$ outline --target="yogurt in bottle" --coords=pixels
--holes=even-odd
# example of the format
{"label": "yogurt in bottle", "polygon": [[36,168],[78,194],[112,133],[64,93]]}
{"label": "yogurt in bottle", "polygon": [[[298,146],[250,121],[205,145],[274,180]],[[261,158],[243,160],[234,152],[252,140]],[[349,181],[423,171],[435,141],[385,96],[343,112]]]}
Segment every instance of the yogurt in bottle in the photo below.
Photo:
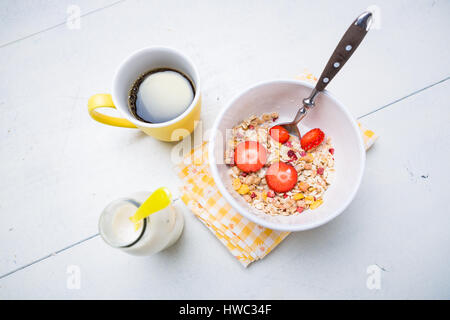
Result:
{"label": "yogurt in bottle", "polygon": [[140,192],[133,195],[129,198],[124,198],[114,201],[107,206],[102,213],[99,222],[99,232],[104,241],[111,246],[119,249],[133,255],[150,255],[166,249],[175,243],[179,238],[182,232],[184,224],[184,219],[182,213],[175,208],[171,203],[165,208],[154,213],[140,221],[138,226],[130,220],[140,206],[151,194],[150,192]]}

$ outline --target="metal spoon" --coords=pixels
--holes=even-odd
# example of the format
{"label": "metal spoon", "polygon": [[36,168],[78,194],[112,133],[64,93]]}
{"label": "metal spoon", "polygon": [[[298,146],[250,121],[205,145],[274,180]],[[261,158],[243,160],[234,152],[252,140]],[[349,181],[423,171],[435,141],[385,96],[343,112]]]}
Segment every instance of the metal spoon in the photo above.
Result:
{"label": "metal spoon", "polygon": [[315,87],[309,96],[303,100],[303,106],[300,108],[292,122],[282,123],[277,125],[282,126],[287,129],[290,134],[301,138],[301,135],[297,126],[300,121],[305,117],[309,109],[315,107],[315,99],[319,92],[323,91],[328,84],[348,60],[362,41],[369,29],[372,21],[372,12],[364,12],[354,21],[343,36],[334,51],[320,77]]}

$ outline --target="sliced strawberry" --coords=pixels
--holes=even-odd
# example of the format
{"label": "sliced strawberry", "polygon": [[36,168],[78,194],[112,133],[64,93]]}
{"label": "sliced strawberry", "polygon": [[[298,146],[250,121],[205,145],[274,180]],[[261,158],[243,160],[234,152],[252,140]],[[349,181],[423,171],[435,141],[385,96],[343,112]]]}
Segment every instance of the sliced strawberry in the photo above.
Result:
{"label": "sliced strawberry", "polygon": [[290,165],[283,162],[275,162],[268,168],[265,177],[268,187],[273,190],[277,192],[286,192],[294,188],[297,182],[297,176],[298,178],[297,172],[294,167]]}
{"label": "sliced strawberry", "polygon": [[304,135],[302,136],[301,141],[300,140],[302,149],[306,150],[307,151],[314,148],[318,146],[323,142],[325,135],[320,129],[316,128],[311,130]]}
{"label": "sliced strawberry", "polygon": [[237,167],[241,170],[245,172],[255,172],[262,168],[266,162],[267,158],[267,151],[259,142],[255,141],[246,141],[238,144],[235,149],[234,156],[234,161]]}
{"label": "sliced strawberry", "polygon": [[289,139],[289,132],[283,127],[278,125],[273,127],[269,130],[269,132],[270,136],[277,141],[281,143],[284,143],[288,141]]}

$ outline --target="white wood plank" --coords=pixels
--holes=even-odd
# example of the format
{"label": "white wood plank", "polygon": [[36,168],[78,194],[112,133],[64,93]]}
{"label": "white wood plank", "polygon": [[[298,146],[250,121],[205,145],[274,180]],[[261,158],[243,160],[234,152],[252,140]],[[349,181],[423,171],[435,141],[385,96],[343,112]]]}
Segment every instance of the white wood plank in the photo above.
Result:
{"label": "white wood plank", "polygon": [[9,0],[0,2],[0,19],[2,27],[0,30],[0,47],[14,42],[20,39],[26,38],[38,32],[41,32],[62,24],[66,24],[68,19],[75,16],[79,11],[80,15],[84,15],[95,10],[106,7],[118,2],[118,0],[80,0],[76,1],[66,0],[22,0],[20,1]]}

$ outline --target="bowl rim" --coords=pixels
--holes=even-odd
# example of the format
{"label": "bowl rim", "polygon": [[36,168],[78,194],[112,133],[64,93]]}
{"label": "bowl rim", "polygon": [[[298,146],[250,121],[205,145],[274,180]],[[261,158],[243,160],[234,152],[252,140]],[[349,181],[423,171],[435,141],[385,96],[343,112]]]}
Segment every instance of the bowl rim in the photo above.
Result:
{"label": "bowl rim", "polygon": [[315,87],[310,83],[301,80],[293,79],[277,79],[273,80],[262,81],[248,87],[233,97],[226,106],[219,113],[213,125],[208,147],[209,165],[214,180],[220,192],[227,202],[238,212],[253,222],[270,229],[282,231],[302,231],[316,228],[327,223],[335,218],[345,210],[353,200],[360,187],[365,167],[366,154],[362,137],[356,121],[345,106],[331,94],[326,89],[320,93],[329,97],[344,113],[349,119],[353,130],[358,138],[359,144],[359,161],[362,164],[358,173],[358,179],[356,184],[350,195],[344,203],[339,208],[322,220],[316,222],[297,225],[275,223],[267,221],[251,213],[247,209],[236,202],[229,192],[220,178],[219,172],[217,167],[214,149],[216,136],[218,131],[218,127],[224,115],[231,106],[243,96],[250,91],[263,86],[275,84],[292,84],[304,86],[312,90]]}

